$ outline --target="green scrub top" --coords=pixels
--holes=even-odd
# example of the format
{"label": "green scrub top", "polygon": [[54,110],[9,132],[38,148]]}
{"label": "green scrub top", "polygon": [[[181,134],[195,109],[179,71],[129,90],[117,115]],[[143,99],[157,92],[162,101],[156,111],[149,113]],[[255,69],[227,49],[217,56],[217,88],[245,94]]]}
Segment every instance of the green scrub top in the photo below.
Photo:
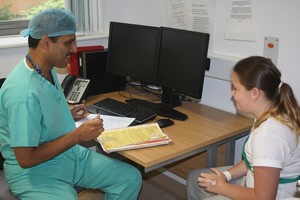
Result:
{"label": "green scrub top", "polygon": [[[29,69],[24,59],[16,67],[7,78],[0,91],[0,149],[5,159],[4,169],[8,182],[17,187],[18,183],[21,184],[36,185],[48,178],[60,180],[64,180],[68,182],[74,182],[74,170],[80,154],[88,154],[88,152],[82,150],[76,145],[63,153],[52,159],[30,168],[25,169],[20,167],[16,159],[13,151],[13,147],[35,147],[45,142],[53,140],[62,136],[75,128],[75,124],[54,69],[51,72],[55,85],[53,85],[35,71]],[[47,173],[44,172],[47,168]]]}

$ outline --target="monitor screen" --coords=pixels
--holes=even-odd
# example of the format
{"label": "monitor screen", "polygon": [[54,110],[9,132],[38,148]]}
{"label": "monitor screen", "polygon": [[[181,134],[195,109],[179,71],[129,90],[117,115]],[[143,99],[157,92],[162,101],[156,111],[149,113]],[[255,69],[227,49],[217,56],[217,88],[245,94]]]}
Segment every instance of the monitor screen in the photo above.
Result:
{"label": "monitor screen", "polygon": [[148,83],[155,81],[156,77],[157,62],[157,58],[159,50],[160,31],[159,27],[146,26],[142,25],[130,24],[118,22],[111,22],[110,26],[108,48],[108,63],[107,68],[109,73],[125,77],[129,77],[135,80]]}
{"label": "monitor screen", "polygon": [[157,81],[163,88],[163,95],[162,102],[168,104],[172,104],[176,106],[177,97],[176,92],[185,94],[194,98],[201,99],[203,87],[207,58],[209,39],[209,34],[185,30],[163,27],[161,27],[161,37],[159,59],[158,64]]}

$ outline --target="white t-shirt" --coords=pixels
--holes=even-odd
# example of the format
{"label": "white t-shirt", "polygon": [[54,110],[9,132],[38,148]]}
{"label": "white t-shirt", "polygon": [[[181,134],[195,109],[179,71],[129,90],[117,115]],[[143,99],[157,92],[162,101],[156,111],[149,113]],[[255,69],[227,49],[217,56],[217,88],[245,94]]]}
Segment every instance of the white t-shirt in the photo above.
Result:
{"label": "white t-shirt", "polygon": [[[248,141],[245,146],[245,152],[248,160],[251,166],[263,166],[270,167],[281,168],[280,177],[283,178],[294,178],[300,175],[300,141],[296,142],[296,134],[291,132],[289,128],[277,120],[273,118],[269,118],[264,122],[257,128],[252,131],[249,137]],[[294,183],[280,184],[279,185],[276,199],[280,199],[285,198],[292,197],[296,189],[296,182],[292,182]],[[252,171],[248,170],[246,179],[246,183],[247,187],[254,188],[254,176]]]}

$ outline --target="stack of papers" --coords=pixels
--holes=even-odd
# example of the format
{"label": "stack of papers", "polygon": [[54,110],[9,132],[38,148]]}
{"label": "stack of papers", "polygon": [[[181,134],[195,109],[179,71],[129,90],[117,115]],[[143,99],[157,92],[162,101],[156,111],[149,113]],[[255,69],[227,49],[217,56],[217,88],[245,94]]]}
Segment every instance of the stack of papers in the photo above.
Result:
{"label": "stack of papers", "polygon": [[[128,127],[136,118],[119,117],[117,116],[99,115],[103,120],[103,124],[105,131],[97,138],[104,151],[108,153],[118,151],[134,149],[142,148],[161,145],[168,144],[172,142],[170,138],[166,134],[162,132],[161,128],[155,123],[140,125]],[[84,122],[97,117],[97,114],[91,114],[87,116],[87,117],[76,122],[76,127],[78,127]]]}
{"label": "stack of papers", "polygon": [[170,138],[165,134],[164,134],[156,122],[151,124],[139,125],[130,127],[115,129],[107,130],[102,133],[98,138],[98,140],[101,145],[103,150],[108,153],[116,151],[135,149],[168,144],[172,142]]}

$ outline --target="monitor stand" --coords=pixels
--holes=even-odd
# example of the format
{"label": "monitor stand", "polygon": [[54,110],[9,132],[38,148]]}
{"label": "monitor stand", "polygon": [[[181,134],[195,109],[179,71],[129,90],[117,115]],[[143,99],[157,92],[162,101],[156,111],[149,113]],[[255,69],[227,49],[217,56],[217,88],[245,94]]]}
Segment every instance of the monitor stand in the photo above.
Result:
{"label": "monitor stand", "polygon": [[162,104],[163,104],[170,107],[174,107],[181,106],[182,104],[180,100],[180,98],[179,94],[175,91],[167,87],[162,87],[162,101],[161,99]]}
{"label": "monitor stand", "polygon": [[132,98],[130,99],[125,100],[126,102],[127,103],[131,105],[139,105],[151,108],[153,110],[157,113],[157,115],[168,118],[184,121],[189,117],[187,115],[174,109],[170,106],[163,103],[155,103],[140,99]]}

